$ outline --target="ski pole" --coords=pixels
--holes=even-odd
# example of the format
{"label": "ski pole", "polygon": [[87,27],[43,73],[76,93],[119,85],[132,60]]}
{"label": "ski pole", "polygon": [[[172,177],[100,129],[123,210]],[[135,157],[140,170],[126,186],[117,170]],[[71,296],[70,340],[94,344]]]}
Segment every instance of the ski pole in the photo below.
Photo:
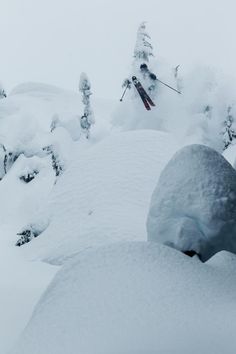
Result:
{"label": "ski pole", "polygon": [[128,86],[126,86],[124,91],[120,99],[121,103],[122,102],[126,92],[129,86],[129,82],[127,85]]}
{"label": "ski pole", "polygon": [[155,79],[158,81],[169,88],[180,94],[181,94],[181,92],[172,87],[158,79],[158,78]]}

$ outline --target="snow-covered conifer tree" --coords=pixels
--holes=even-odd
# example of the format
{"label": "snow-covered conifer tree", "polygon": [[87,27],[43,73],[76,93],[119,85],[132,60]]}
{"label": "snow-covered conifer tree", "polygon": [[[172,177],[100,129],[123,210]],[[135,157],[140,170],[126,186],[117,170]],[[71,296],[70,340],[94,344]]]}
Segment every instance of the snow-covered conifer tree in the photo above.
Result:
{"label": "snow-covered conifer tree", "polygon": [[146,30],[146,22],[142,22],[138,28],[136,42],[134,50],[133,60],[131,77],[124,80],[122,86],[123,87],[131,88],[131,78],[132,76],[136,76],[141,80],[145,87],[145,89],[148,89],[149,93],[153,93],[156,88],[156,83],[157,83],[155,74],[150,71],[147,65],[151,57],[154,57],[153,48],[150,42],[151,37],[149,35]]}
{"label": "snow-covered conifer tree", "polygon": [[[146,30],[146,22],[143,22],[138,26],[136,42],[134,48],[133,56],[129,74],[123,81],[122,86],[124,90],[120,100],[123,101],[125,94],[131,98],[130,102],[134,108],[129,116],[125,118],[124,123],[125,129],[133,129],[150,127],[154,124],[156,127],[156,111],[155,106],[152,105],[151,112],[147,107],[140,92],[137,88],[138,80],[150,98],[155,104],[157,96],[159,84],[158,83],[158,79],[156,75],[157,62],[154,57],[153,51],[153,47],[151,43],[151,38]],[[147,120],[145,114],[148,109],[149,120]],[[126,93],[130,90],[132,95]],[[160,127],[160,119],[157,126]]]}
{"label": "snow-covered conifer tree", "polygon": [[206,118],[211,119],[212,113],[212,107],[208,104],[207,104],[204,109],[204,114]]}
{"label": "snow-covered conifer tree", "polygon": [[59,126],[60,126],[60,120],[58,114],[54,114],[52,118],[50,129],[51,133],[52,132]]}
{"label": "snow-covered conifer tree", "polygon": [[0,86],[0,99],[2,99],[7,97],[6,93],[1,83]]}
{"label": "snow-covered conifer tree", "polygon": [[146,30],[146,22],[142,22],[139,27],[137,33],[137,37],[134,52],[133,71],[135,76],[137,76],[141,81],[144,87],[152,98],[155,98],[155,96],[157,85],[156,75],[150,71],[150,68],[148,67],[150,59],[154,57],[152,44],[150,42],[151,38]]}
{"label": "snow-covered conifer tree", "polygon": [[0,84],[0,99],[3,99],[7,97],[6,91],[5,90],[1,82]]}
{"label": "snow-covered conifer tree", "polygon": [[142,22],[139,27],[137,33],[137,38],[135,47],[134,51],[134,55],[135,61],[139,63],[139,64],[145,62],[149,62],[149,58],[154,56],[153,53],[153,48],[150,42],[151,37],[149,35],[146,31],[146,22]]}
{"label": "snow-covered conifer tree", "polygon": [[92,93],[91,90],[91,85],[87,75],[85,73],[81,73],[79,85],[79,89],[82,94],[82,101],[84,105],[84,112],[80,119],[80,122],[82,130],[86,135],[87,140],[88,139],[90,135],[90,131],[91,125],[95,123],[94,114],[91,106],[90,97]]}
{"label": "snow-covered conifer tree", "polygon": [[180,65],[178,65],[173,69],[174,77],[176,82],[176,86],[177,90],[181,92],[183,88],[182,85],[183,87],[182,78],[180,76],[179,71]]}
{"label": "snow-covered conifer tree", "polygon": [[231,115],[232,108],[230,105],[227,110],[227,116],[224,122],[224,127],[222,132],[223,136],[224,148],[225,150],[236,138],[236,133],[234,129],[233,128],[234,118],[232,114]]}
{"label": "snow-covered conifer tree", "polygon": [[[50,145],[45,147],[44,146],[43,151],[47,153],[45,154],[51,155],[52,166],[54,171],[55,171],[56,178],[58,177],[64,172],[65,168],[65,164],[58,151],[60,146]],[[55,182],[56,183],[57,179]]]}

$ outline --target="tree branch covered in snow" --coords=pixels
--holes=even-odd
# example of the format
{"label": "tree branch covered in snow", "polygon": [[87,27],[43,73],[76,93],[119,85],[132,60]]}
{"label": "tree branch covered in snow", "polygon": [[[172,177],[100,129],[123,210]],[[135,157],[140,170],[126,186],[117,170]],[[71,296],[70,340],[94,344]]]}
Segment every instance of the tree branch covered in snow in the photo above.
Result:
{"label": "tree branch covered in snow", "polygon": [[88,139],[90,135],[90,131],[91,125],[95,123],[94,114],[91,106],[90,97],[92,94],[91,89],[91,85],[87,75],[85,73],[81,73],[79,85],[79,90],[82,94],[82,101],[84,105],[84,113],[81,117],[80,120],[82,131],[86,133],[86,138]]}
{"label": "tree branch covered in snow", "polygon": [[51,156],[52,164],[53,169],[55,172],[56,177],[59,177],[63,172],[65,168],[65,164],[64,163],[61,159],[58,152],[56,147],[54,145],[50,145],[43,148],[43,149],[47,154]]}
{"label": "tree branch covered in snow", "polygon": [[153,52],[153,48],[150,42],[151,37],[149,35],[146,30],[146,22],[142,22],[139,27],[137,32],[137,36],[136,43],[134,50],[134,57],[136,61],[147,62],[149,62],[150,57],[154,56]]}

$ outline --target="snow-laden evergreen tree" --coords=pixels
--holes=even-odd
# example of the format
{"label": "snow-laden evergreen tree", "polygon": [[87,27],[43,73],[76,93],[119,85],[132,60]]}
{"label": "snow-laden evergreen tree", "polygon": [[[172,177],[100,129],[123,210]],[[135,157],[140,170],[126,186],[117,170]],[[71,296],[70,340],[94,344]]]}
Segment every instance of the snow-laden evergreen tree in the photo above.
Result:
{"label": "snow-laden evergreen tree", "polygon": [[204,109],[204,114],[206,118],[211,119],[212,115],[212,111],[213,107],[211,105],[207,104]]}
{"label": "snow-laden evergreen tree", "polygon": [[234,129],[233,128],[234,118],[232,114],[232,108],[230,105],[227,110],[227,116],[223,124],[224,124],[224,127],[222,132],[223,136],[224,148],[225,149],[231,144],[234,142],[235,142],[236,137],[236,133]]}
{"label": "snow-laden evergreen tree", "polygon": [[[133,61],[132,66],[132,70],[130,78],[126,78],[123,82],[122,87],[130,89],[132,86],[132,76],[136,76],[150,96],[154,99],[156,94],[157,82],[156,75],[152,72],[148,66],[150,63],[150,59],[154,57],[152,44],[150,42],[151,38],[146,30],[146,22],[142,22],[138,28],[136,42],[134,50]],[[135,89],[134,92],[134,97],[140,98]]]}
{"label": "snow-laden evergreen tree", "polygon": [[0,99],[6,98],[7,96],[7,95],[1,83],[0,86]]}
{"label": "snow-laden evergreen tree", "polygon": [[29,224],[22,228],[17,234],[20,237],[17,241],[15,245],[19,247],[20,247],[25,244],[28,243],[45,231],[49,224],[49,220],[48,219],[45,219],[41,220],[37,220],[36,222],[32,223]]}
{"label": "snow-laden evergreen tree", "polygon": [[139,27],[137,31],[137,36],[134,51],[133,71],[135,76],[137,76],[148,93],[153,99],[155,96],[157,85],[156,75],[150,71],[149,65],[150,59],[154,57],[152,44],[150,43],[151,39],[150,35],[146,32],[146,22],[142,22]]}
{"label": "snow-laden evergreen tree", "polygon": [[182,79],[179,73],[180,71],[180,65],[178,65],[173,69],[174,79],[175,77],[176,87],[179,92],[181,92],[183,88],[183,86]]}
{"label": "snow-laden evergreen tree", "polygon": [[59,146],[54,144],[53,146],[53,144],[43,148],[43,151],[47,154],[51,156],[52,166],[52,167],[55,172],[56,179],[55,182],[56,183],[58,177],[64,172],[65,168],[65,164],[61,157],[60,156],[58,150],[59,152]]}
{"label": "snow-laden evergreen tree", "polygon": [[79,90],[82,94],[82,101],[84,105],[84,112],[80,119],[80,122],[82,130],[85,134],[87,139],[89,138],[91,125],[95,124],[94,114],[91,106],[90,97],[92,93],[91,90],[91,86],[90,82],[86,73],[81,73],[79,85]]}
{"label": "snow-laden evergreen tree", "polygon": [[23,174],[19,176],[19,179],[25,183],[28,183],[32,181],[39,173],[39,171],[35,169],[28,169],[28,171],[25,171]]}
{"label": "snow-laden evergreen tree", "polygon": [[4,156],[4,171],[6,175],[7,173],[18,158],[21,155],[22,151],[15,151],[7,150],[5,146],[3,144],[2,147],[4,151],[5,155]]}
{"label": "snow-laden evergreen tree", "polygon": [[151,37],[149,35],[146,30],[146,22],[142,22],[139,27],[137,33],[137,38],[135,47],[134,52],[134,60],[140,64],[144,63],[144,62],[148,63],[150,58],[154,56],[153,53],[153,48],[150,42]]}
{"label": "snow-laden evergreen tree", "polygon": [[50,131],[53,132],[59,125],[60,127],[60,120],[58,114],[54,114],[52,118],[51,126],[50,127]]}

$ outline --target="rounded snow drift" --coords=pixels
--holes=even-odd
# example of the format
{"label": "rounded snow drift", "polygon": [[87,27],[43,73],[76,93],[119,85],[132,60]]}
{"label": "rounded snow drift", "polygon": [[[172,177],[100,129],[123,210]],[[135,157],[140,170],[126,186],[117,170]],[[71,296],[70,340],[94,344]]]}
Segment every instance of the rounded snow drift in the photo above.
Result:
{"label": "rounded snow drift", "polygon": [[11,354],[138,354],[173,353],[190,354],[206,353],[223,354],[227,347],[227,354],[234,354],[236,345],[235,332],[235,302],[233,301],[236,288],[234,272],[227,276],[194,258],[186,257],[175,250],[157,243],[139,242],[124,242],[80,252],[59,271],[35,309],[31,319]]}
{"label": "rounded snow drift", "polygon": [[223,156],[214,150],[206,146],[194,144],[186,147],[177,152],[164,169],[160,177],[156,188],[152,196],[150,208],[147,221],[148,240],[159,242],[179,250],[189,255],[198,254],[200,259],[204,261],[208,260],[211,256],[220,251],[225,250],[231,252],[236,253],[236,172]]}

